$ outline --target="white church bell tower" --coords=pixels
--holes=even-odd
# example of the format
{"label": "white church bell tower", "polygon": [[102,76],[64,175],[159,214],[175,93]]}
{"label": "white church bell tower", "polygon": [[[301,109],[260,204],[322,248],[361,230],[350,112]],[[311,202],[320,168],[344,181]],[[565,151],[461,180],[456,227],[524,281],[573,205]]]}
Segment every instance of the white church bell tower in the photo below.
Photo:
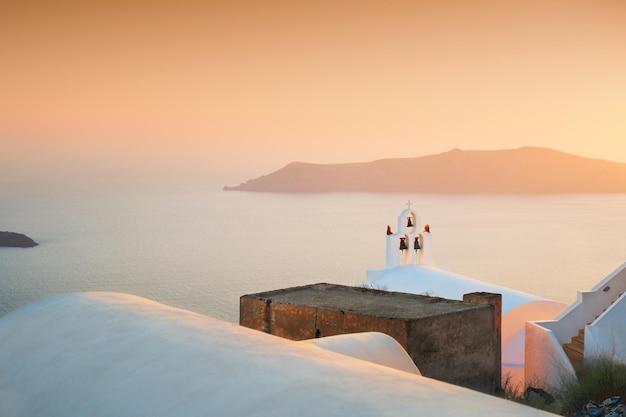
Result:
{"label": "white church bell tower", "polygon": [[411,208],[412,203],[408,200],[407,205],[407,209],[403,210],[398,217],[396,233],[392,231],[391,226],[387,226],[386,251],[386,267],[391,268],[402,265],[432,265],[432,240],[429,225],[425,225],[422,230],[421,219],[418,213]]}

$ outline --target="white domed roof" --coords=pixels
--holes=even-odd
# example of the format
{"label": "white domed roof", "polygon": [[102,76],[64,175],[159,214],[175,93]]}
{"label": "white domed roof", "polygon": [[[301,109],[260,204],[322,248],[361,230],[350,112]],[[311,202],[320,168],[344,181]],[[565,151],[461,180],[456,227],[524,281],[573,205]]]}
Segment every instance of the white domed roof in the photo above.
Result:
{"label": "white domed roof", "polygon": [[257,331],[128,295],[109,293],[83,293],[56,296],[19,309],[0,319],[0,416],[90,417],[107,416],[264,416],[404,416],[435,413],[442,416],[482,416],[486,410],[498,416],[545,416],[549,414],[511,402],[398,370],[328,351],[306,343],[289,341]]}

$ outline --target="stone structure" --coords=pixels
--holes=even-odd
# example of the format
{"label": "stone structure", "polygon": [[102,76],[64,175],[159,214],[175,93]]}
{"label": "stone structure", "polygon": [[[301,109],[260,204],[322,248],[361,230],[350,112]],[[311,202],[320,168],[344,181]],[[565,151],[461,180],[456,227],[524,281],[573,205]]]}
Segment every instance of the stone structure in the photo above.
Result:
{"label": "stone structure", "polygon": [[390,292],[363,288],[322,283],[241,296],[240,302],[240,324],[258,330],[292,340],[302,340],[341,334],[373,331],[387,334],[397,340],[410,356],[424,376],[486,392],[492,392],[498,388],[501,380],[499,319],[501,307],[501,297],[496,294],[480,293],[468,295],[472,302],[458,301],[412,294]]}

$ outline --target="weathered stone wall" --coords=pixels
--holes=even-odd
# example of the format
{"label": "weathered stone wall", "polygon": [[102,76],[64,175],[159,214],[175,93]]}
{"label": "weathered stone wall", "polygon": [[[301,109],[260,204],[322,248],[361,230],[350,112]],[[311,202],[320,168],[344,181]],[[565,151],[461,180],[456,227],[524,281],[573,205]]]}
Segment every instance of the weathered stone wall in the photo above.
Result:
{"label": "weathered stone wall", "polygon": [[448,382],[488,392],[496,391],[501,379],[501,363],[496,364],[494,357],[500,357],[500,346],[495,341],[493,329],[489,327],[493,322],[493,313],[488,306],[441,316],[435,316],[414,321],[410,323],[409,338],[410,342],[405,348],[424,376],[428,376]]}
{"label": "weathered stone wall", "polygon": [[497,390],[501,379],[500,348],[500,325],[501,297],[496,294],[474,293],[464,302],[424,296],[326,284],[314,284],[308,286],[291,288],[242,296],[240,300],[240,321],[241,325],[293,340],[301,340],[350,333],[376,331],[390,335],[402,345],[425,376],[487,392]]}

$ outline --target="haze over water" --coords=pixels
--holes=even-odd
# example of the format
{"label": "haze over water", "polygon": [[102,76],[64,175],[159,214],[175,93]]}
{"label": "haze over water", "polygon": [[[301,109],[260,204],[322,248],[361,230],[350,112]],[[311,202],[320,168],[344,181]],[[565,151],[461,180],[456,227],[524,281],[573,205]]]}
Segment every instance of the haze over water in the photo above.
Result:
{"label": "haze over water", "polygon": [[0,248],[0,311],[2,315],[32,301],[61,292],[102,290],[126,292],[237,323],[238,319],[238,299],[242,294],[321,282],[357,285],[364,283],[366,269],[384,269],[386,225],[396,226],[397,217],[409,198],[425,223],[430,224],[434,240],[434,263],[467,276],[568,303],[575,299],[577,290],[587,290],[625,261],[626,247],[622,227],[626,222],[626,195],[580,195],[504,196],[474,195],[454,196],[352,193],[300,194],[225,192],[213,186],[189,183],[145,184],[130,186],[63,187],[35,192],[22,190],[2,193],[0,230],[23,231],[41,244],[33,249]]}

